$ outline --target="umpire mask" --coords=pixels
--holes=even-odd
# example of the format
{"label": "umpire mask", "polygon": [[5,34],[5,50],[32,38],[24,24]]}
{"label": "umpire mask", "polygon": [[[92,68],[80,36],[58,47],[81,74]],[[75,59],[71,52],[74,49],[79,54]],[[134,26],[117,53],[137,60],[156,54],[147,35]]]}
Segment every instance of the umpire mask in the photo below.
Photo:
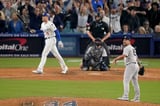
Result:
{"label": "umpire mask", "polygon": [[102,15],[99,13],[97,13],[95,17],[96,22],[100,22],[102,19]]}

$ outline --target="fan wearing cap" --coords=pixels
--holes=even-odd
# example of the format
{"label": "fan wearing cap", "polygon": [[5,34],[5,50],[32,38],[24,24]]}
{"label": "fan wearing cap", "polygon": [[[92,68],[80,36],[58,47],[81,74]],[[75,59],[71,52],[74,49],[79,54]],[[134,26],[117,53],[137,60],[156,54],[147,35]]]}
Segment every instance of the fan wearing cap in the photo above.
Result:
{"label": "fan wearing cap", "polygon": [[62,71],[61,73],[66,74],[68,70],[68,68],[65,63],[63,59],[59,53],[57,48],[56,45],[57,39],[58,41],[58,47],[63,48],[63,44],[61,40],[60,34],[55,25],[50,21],[49,20],[49,14],[45,13],[43,14],[42,15],[42,21],[43,21],[41,25],[41,30],[43,31],[45,40],[45,44],[44,48],[42,52],[42,55],[40,63],[37,69],[37,70],[32,71],[32,72],[37,74],[41,74],[43,73],[43,69],[47,59],[47,56],[49,53],[50,52],[57,58],[60,64]]}
{"label": "fan wearing cap", "polygon": [[137,59],[138,59],[135,48],[131,45],[131,37],[129,36],[124,36],[123,42],[124,48],[123,50],[123,54],[113,59],[113,63],[115,63],[116,65],[117,60],[124,59],[125,67],[125,69],[123,79],[124,92],[122,96],[123,97],[119,97],[118,100],[122,100],[127,101],[129,100],[129,88],[130,82],[131,80],[134,88],[135,94],[135,95],[133,99],[131,101],[135,102],[139,102],[140,100],[140,90],[138,82],[138,77],[139,65],[137,63]]}

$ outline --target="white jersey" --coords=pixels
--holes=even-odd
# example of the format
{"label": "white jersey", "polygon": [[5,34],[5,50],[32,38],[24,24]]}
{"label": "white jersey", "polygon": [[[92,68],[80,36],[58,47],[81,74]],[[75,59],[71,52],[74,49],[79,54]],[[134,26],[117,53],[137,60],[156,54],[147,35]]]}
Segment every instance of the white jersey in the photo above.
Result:
{"label": "white jersey", "polygon": [[110,25],[115,33],[119,33],[117,32],[121,31],[120,20],[120,16],[117,12],[117,14],[111,14],[110,18],[111,16],[111,20],[109,21],[111,21],[111,25]]}
{"label": "white jersey", "polygon": [[41,27],[41,29],[44,33],[44,37],[46,38],[54,36],[56,36],[55,32],[53,31],[57,30],[56,26],[50,21],[49,20],[46,24],[46,22],[42,22]]}
{"label": "white jersey", "polygon": [[130,45],[126,46],[123,50],[123,55],[124,55],[128,56],[124,58],[124,61],[126,65],[127,65],[134,62],[137,63],[137,56],[136,51],[134,47]]}

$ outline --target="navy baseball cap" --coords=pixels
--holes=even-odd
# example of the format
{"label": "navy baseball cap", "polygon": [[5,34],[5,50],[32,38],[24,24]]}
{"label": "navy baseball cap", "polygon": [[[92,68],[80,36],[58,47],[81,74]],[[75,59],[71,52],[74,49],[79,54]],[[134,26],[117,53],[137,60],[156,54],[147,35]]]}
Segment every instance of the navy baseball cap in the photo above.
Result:
{"label": "navy baseball cap", "polygon": [[49,17],[49,14],[45,12],[46,13],[42,13],[42,16],[46,16]]}
{"label": "navy baseball cap", "polygon": [[123,38],[123,39],[130,40],[131,40],[131,36],[129,35],[125,35]]}

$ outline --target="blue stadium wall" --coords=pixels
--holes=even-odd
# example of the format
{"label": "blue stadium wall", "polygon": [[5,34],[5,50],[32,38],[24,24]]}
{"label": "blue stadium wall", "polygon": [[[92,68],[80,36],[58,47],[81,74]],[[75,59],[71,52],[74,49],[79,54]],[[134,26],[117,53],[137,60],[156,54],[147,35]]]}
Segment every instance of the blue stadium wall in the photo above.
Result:
{"label": "blue stadium wall", "polygon": [[[44,43],[44,41],[43,34],[29,34],[23,33],[25,34],[0,34],[0,57],[38,57],[40,56],[43,49]],[[62,40],[64,44],[64,48],[59,49],[59,50],[63,57],[64,56],[74,56],[74,57],[78,56],[82,56],[85,52],[87,46],[91,41],[86,34],[61,34]],[[160,38],[158,38],[154,39],[151,34],[149,35],[132,35],[132,39],[131,41],[132,45],[136,48],[137,52],[138,55],[142,57],[160,57]],[[122,42],[123,35],[119,35],[113,34],[106,42],[108,46],[112,56],[121,54],[122,52],[123,47]],[[49,57],[51,55],[50,53]]]}

